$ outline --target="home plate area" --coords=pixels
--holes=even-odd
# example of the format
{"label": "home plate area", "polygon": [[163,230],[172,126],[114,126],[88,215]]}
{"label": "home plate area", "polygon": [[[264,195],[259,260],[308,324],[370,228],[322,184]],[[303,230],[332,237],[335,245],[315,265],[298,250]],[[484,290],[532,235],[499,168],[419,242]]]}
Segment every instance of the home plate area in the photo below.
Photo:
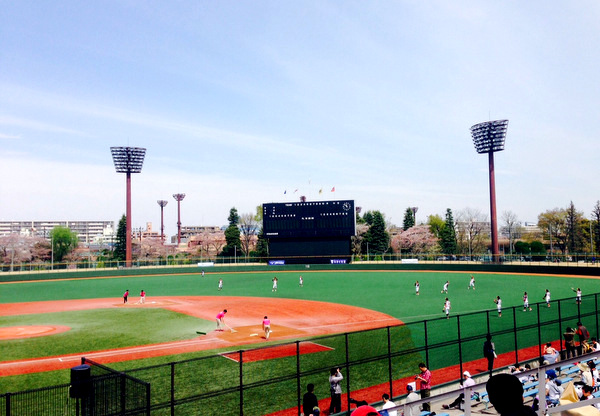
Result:
{"label": "home plate area", "polygon": [[[256,349],[243,352],[243,362],[245,363],[294,356],[296,355],[297,349],[296,344],[289,344],[285,345],[281,345]],[[300,354],[306,354],[334,350],[332,348],[311,342],[301,342],[299,348]],[[240,356],[239,352],[222,353],[221,355],[235,362],[239,362]]]}

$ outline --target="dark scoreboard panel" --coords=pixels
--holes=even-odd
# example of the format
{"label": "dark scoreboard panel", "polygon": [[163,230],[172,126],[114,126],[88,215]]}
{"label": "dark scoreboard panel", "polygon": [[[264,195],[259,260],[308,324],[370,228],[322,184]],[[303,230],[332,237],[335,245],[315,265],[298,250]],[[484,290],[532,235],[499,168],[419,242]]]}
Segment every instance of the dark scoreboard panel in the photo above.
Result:
{"label": "dark scoreboard panel", "polygon": [[263,203],[263,226],[264,236],[269,239],[286,238],[337,237],[349,237],[355,235],[355,209],[353,200],[336,201],[293,202],[287,203]]}

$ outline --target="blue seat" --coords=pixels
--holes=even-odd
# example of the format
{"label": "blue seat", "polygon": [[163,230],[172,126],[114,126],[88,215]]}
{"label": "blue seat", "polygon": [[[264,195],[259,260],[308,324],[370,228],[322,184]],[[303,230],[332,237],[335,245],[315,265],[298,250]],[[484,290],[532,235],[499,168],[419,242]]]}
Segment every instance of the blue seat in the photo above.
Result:
{"label": "blue seat", "polygon": [[538,393],[538,389],[536,388],[537,389],[532,389],[524,392],[523,397],[535,397]]}

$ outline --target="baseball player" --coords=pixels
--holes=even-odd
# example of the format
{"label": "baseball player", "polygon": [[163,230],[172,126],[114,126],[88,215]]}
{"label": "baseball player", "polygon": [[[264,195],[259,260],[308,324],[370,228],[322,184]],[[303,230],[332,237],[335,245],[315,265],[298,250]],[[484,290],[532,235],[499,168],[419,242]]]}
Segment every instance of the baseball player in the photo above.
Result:
{"label": "baseball player", "polygon": [[451,304],[448,298],[446,296],[444,304],[443,309],[446,315],[447,319],[449,319],[449,313],[451,308]]}
{"label": "baseball player", "polygon": [[414,285],[415,287],[416,296],[417,295],[419,295],[420,288],[420,284],[419,281],[416,281]]}
{"label": "baseball player", "polygon": [[262,328],[265,334],[265,339],[269,339],[269,337],[271,330],[270,325],[270,321],[267,316],[264,316],[264,318],[262,324]]}
{"label": "baseball player", "polygon": [[500,296],[497,296],[495,300],[494,298],[494,303],[497,305],[498,317],[501,317],[502,315],[502,302]]}
{"label": "baseball player", "polygon": [[468,290],[469,289],[473,288],[471,289],[475,290],[475,279],[473,275],[472,276],[471,274],[470,279]]}
{"label": "baseball player", "polygon": [[529,305],[528,296],[527,292],[524,292],[523,299],[523,311],[527,311],[527,309],[530,311],[532,311],[532,309]]}
{"label": "baseball player", "polygon": [[445,283],[441,292],[442,293],[446,293],[446,294],[448,293],[449,281],[445,281],[447,282]]}

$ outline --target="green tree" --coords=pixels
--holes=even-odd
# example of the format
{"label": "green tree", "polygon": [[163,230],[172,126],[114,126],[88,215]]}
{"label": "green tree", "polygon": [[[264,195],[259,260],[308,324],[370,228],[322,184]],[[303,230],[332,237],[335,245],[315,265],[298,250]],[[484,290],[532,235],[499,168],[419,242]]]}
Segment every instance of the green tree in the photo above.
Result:
{"label": "green tree", "polygon": [[443,228],[445,223],[444,220],[441,216],[437,215],[429,215],[428,218],[427,224],[429,227],[430,232],[438,239],[442,238],[441,237],[441,232]]}
{"label": "green tree", "polygon": [[591,251],[594,253],[600,251],[600,201],[597,201],[593,208],[591,215],[592,229],[592,236],[593,246]]}
{"label": "green tree", "polygon": [[78,244],[78,239],[77,234],[66,227],[54,227],[50,233],[51,237],[53,253],[55,261],[60,262],[62,261],[64,257],[76,248]]}
{"label": "green tree", "polygon": [[449,207],[446,212],[446,216],[444,225],[440,233],[440,246],[443,254],[456,254],[457,250],[457,246],[456,231],[452,211]]}
{"label": "green tree", "polygon": [[515,243],[515,252],[519,254],[530,254],[532,250],[530,244],[526,242],[522,241],[519,241]]}
{"label": "green tree", "polygon": [[365,213],[365,219],[369,225],[369,228],[362,242],[366,249],[362,251],[377,254],[382,254],[386,252],[389,247],[390,239],[389,233],[387,231],[384,216],[380,211],[374,211]]}
{"label": "green tree", "polygon": [[566,240],[567,248],[569,253],[579,253],[583,251],[583,235],[581,223],[582,222],[583,214],[575,209],[573,202],[571,201],[569,206],[566,210]]}
{"label": "green tree", "polygon": [[118,225],[116,237],[114,247],[112,254],[112,259],[119,261],[125,261],[126,257],[126,238],[127,232],[126,221],[126,217],[127,216],[123,215],[120,220]]}
{"label": "green tree", "polygon": [[543,243],[539,241],[535,240],[530,243],[530,248],[532,253],[537,254],[544,254],[546,253],[546,249]]}
{"label": "green tree", "polygon": [[403,222],[403,230],[407,230],[415,226],[415,217],[412,208],[408,207],[405,212]]}
{"label": "green tree", "polygon": [[224,246],[220,256],[227,257],[232,257],[242,254],[242,250],[240,234],[240,230],[238,225],[240,220],[237,209],[234,206],[230,211],[228,219],[229,224],[225,232],[226,245]]}
{"label": "green tree", "polygon": [[554,253],[557,246],[564,254],[566,249],[567,233],[567,214],[565,209],[555,208],[538,215],[538,227],[544,232],[551,244],[551,252]]}

